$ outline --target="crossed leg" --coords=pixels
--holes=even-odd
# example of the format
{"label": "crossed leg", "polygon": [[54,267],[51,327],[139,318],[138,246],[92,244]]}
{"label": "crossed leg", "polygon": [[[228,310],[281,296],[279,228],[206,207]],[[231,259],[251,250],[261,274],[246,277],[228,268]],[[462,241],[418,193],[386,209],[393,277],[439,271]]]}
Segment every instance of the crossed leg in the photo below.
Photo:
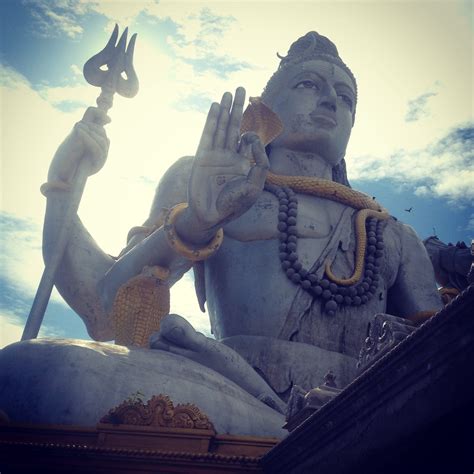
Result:
{"label": "crossed leg", "polygon": [[285,412],[286,405],[271,388],[247,362],[244,358],[239,355],[236,351],[214,339],[209,338],[198,332],[192,327],[190,323],[180,316],[175,314],[169,314],[161,321],[160,330],[150,336],[150,348],[162,350],[183,356],[210,368],[223,375],[266,404],[281,413]]}

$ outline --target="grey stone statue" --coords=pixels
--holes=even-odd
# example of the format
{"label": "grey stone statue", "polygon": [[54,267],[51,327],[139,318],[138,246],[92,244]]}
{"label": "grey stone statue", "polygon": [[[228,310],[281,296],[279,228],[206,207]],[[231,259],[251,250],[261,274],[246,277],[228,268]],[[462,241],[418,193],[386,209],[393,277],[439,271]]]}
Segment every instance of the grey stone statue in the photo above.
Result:
{"label": "grey stone statue", "polygon": [[459,242],[455,245],[450,243],[446,244],[438,239],[436,236],[431,236],[423,241],[426,248],[434,269],[437,282],[444,287],[457,289],[460,292],[467,288],[469,284],[473,283],[474,277],[474,271],[472,270],[474,263],[473,243],[469,249],[464,242]]}
{"label": "grey stone statue", "polygon": [[[269,144],[263,143],[255,132],[240,133],[245,94],[244,88],[223,95],[221,102],[211,106],[195,157],[180,158],[160,180],[146,226],[153,226],[163,209],[187,201],[188,207],[176,217],[174,231],[191,249],[205,247],[222,227],[224,234],[222,245],[211,257],[195,265],[198,297],[202,306],[206,300],[215,340],[196,332],[181,316],[168,315],[151,339],[152,351],[76,341],[28,341],[7,347],[0,355],[0,366],[10,382],[9,389],[0,391],[0,407],[12,418],[75,423],[96,419],[137,389],[148,395],[161,392],[170,395],[175,402],[193,402],[208,414],[220,432],[282,436],[283,410],[293,384],[308,390],[321,384],[330,369],[342,388],[356,376],[358,354],[366,336],[368,324],[379,312],[405,318],[422,311],[442,308],[427,252],[413,230],[393,218],[368,218],[361,231],[368,242],[361,275],[351,285],[329,278],[324,266],[329,260],[333,274],[346,281],[353,273],[356,265],[358,209],[346,203],[300,191],[295,186],[266,183],[269,173],[290,177],[317,178],[341,184],[338,188],[352,192],[346,175],[344,156],[355,118],[357,95],[356,79],[340,58],[334,43],[312,31],[294,43],[265,88],[261,101],[278,115],[284,130]],[[118,261],[103,253],[77,218],[56,283],[61,295],[83,319],[92,338],[101,342],[115,338],[109,315],[118,288],[148,266],[169,267],[174,283],[194,264],[173,248],[162,226],[147,237],[136,233]],[[105,163],[109,143],[103,127],[109,118],[99,110],[91,107],[58,149],[50,168],[48,181],[69,181],[81,157],[90,156],[96,173]],[[48,260],[55,242],[66,192],[53,189],[49,192],[44,230],[44,259]],[[56,386],[68,380],[61,390],[61,401],[53,394],[39,397],[34,407],[19,409],[15,398],[22,389],[50,391],[41,376],[46,367]],[[73,392],[86,385],[89,393],[98,394],[87,408]],[[12,382],[19,369],[25,374],[22,382]]]}

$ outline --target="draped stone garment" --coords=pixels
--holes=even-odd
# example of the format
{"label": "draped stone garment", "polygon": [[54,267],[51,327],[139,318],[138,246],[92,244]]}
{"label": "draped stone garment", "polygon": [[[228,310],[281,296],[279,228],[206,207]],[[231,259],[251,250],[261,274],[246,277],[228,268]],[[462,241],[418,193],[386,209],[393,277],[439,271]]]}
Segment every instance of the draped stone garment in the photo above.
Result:
{"label": "draped stone garment", "polygon": [[[357,350],[351,350],[348,355],[338,342],[340,329],[340,316],[330,317],[322,313],[320,301],[299,286],[297,290],[283,326],[277,339],[257,336],[236,336],[225,338],[222,342],[230,346],[246,358],[249,363],[259,372],[282,398],[286,399],[293,384],[297,384],[308,390],[320,384],[329,370],[334,372],[339,386],[347,385],[356,375]],[[322,252],[311,267],[311,271],[321,278],[324,272],[324,264],[327,259],[334,262],[334,269],[338,275],[344,266],[346,275],[352,270],[354,262],[353,221],[356,210],[347,207],[343,212],[331,236]],[[344,257],[336,259],[336,253],[342,253]]]}
{"label": "draped stone garment", "polygon": [[[352,381],[357,373],[357,357],[367,334],[368,324],[377,313],[389,313],[405,317],[420,310],[440,307],[439,298],[430,276],[431,268],[426,266],[426,252],[412,229],[392,218],[385,222],[384,237],[385,247],[377,291],[370,301],[360,306],[340,306],[333,317],[322,311],[321,301],[298,286],[284,323],[277,338],[240,335],[226,338],[222,341],[237,350],[267,381],[283,399],[287,399],[292,385],[297,384],[308,390],[322,383],[326,374],[330,369],[336,376],[336,385],[343,387]],[[311,269],[320,279],[323,275],[326,258],[333,262],[332,269],[337,276],[349,277],[353,273],[356,242],[354,222],[357,210],[346,208],[322,252],[315,261]]]}

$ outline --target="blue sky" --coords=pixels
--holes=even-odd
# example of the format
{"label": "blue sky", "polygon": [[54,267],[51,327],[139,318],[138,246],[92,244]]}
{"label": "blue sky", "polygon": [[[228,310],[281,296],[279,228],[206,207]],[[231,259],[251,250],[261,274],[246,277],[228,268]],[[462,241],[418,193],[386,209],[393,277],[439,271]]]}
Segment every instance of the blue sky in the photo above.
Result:
{"label": "blue sky", "polygon": [[[3,0],[0,4],[0,79],[2,188],[1,205],[0,347],[19,339],[43,268],[41,256],[41,230],[45,203],[37,188],[46,180],[48,165],[55,150],[88,105],[93,105],[99,91],[83,80],[82,65],[105,45],[115,22],[138,34],[135,63],[141,89],[134,100],[117,98],[110,114],[113,122],[107,127],[111,145],[107,166],[89,180],[80,210],[81,219],[105,252],[115,255],[122,249],[129,228],[145,220],[158,179],[176,158],[194,153],[209,104],[224,92],[243,84],[249,95],[258,96],[278,64],[276,53],[285,54],[293,40],[313,29],[331,38],[358,80],[359,96],[356,122],[347,154],[348,172],[352,186],[374,196],[399,219],[414,227],[421,239],[436,233],[444,242],[469,241],[474,235],[473,96],[473,9],[471,1],[345,2],[185,2],[66,0]],[[40,335],[87,338],[83,324],[54,291]],[[208,332],[207,316],[200,313],[194,298],[192,279],[189,275],[173,288],[173,310],[187,317],[198,329]]]}

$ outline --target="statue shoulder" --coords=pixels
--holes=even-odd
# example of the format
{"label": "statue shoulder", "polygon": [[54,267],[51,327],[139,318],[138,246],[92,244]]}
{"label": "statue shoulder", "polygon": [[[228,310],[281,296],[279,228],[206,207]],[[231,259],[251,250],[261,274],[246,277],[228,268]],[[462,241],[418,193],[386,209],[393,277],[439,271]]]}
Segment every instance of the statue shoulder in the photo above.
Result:
{"label": "statue shoulder", "polygon": [[406,224],[392,216],[389,218],[387,228],[389,233],[391,232],[396,238],[402,247],[403,246],[415,244],[417,245],[422,245],[422,242],[415,230],[410,225]]}
{"label": "statue shoulder", "polygon": [[425,247],[419,236],[411,226],[392,217],[388,220],[384,236],[385,244],[390,255],[389,257],[395,265],[407,265],[414,268],[414,262],[418,262],[420,271],[427,266],[431,271],[431,264]]}
{"label": "statue shoulder", "polygon": [[178,203],[187,201],[187,192],[188,184],[191,173],[194,156],[184,156],[178,160],[170,167],[159,181],[156,191],[153,205],[157,204],[161,207],[171,207]]}

